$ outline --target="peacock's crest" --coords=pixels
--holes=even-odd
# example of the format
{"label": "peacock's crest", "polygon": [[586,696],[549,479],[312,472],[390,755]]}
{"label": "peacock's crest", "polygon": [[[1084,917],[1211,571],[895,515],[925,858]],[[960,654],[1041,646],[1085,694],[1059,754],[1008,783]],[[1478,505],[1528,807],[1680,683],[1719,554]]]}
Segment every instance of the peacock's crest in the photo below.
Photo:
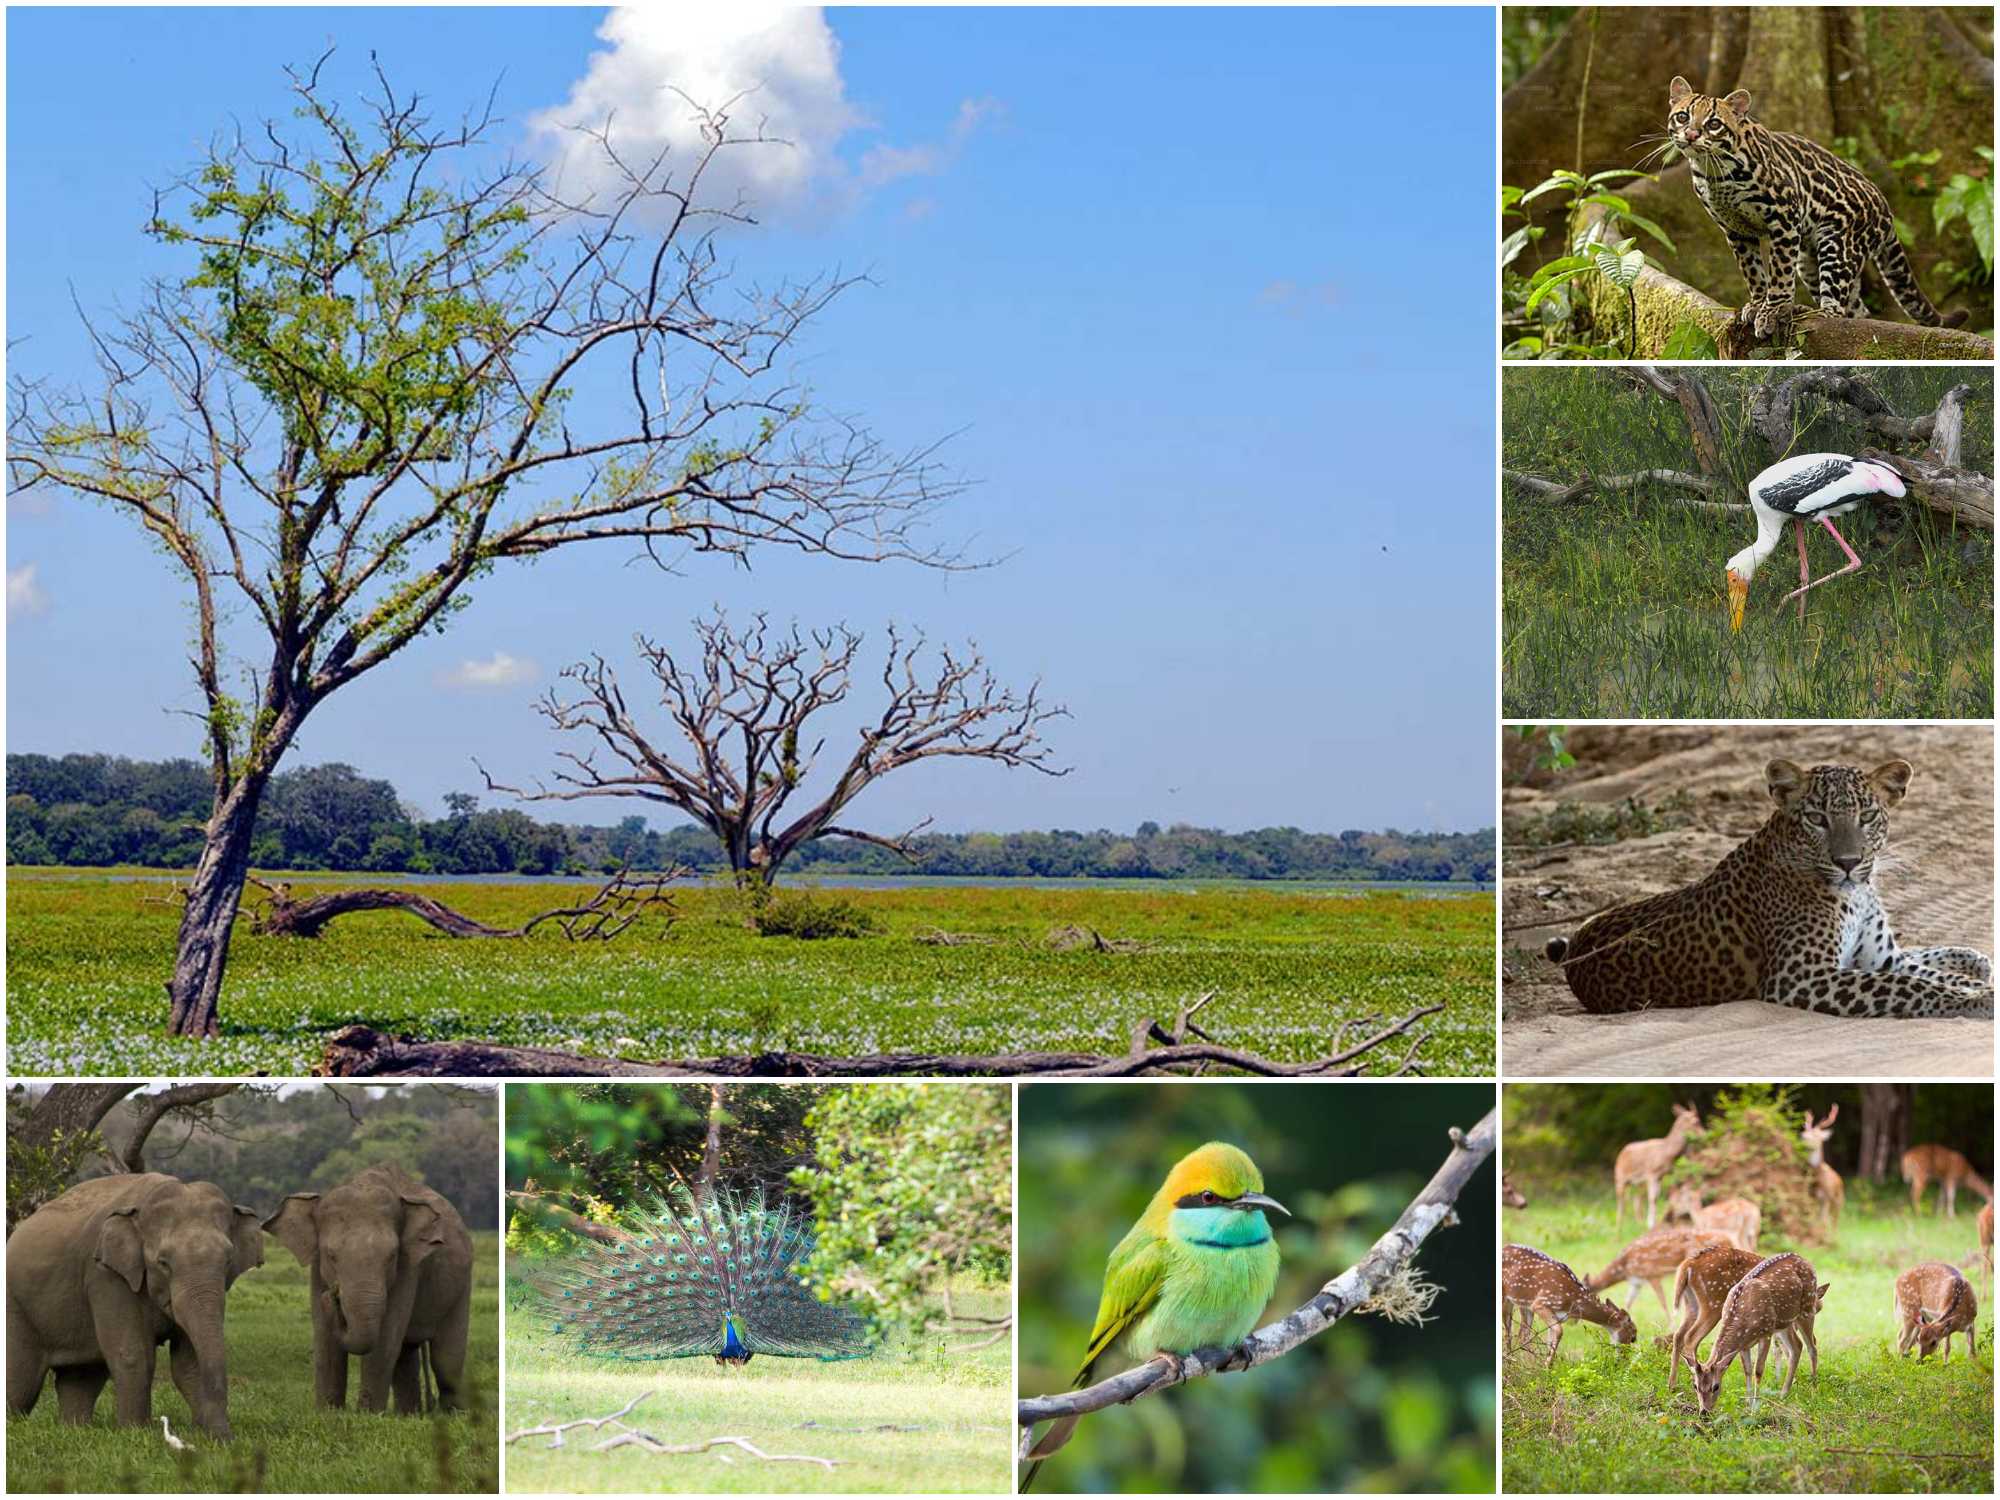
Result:
{"label": "peacock's crest", "polygon": [[743,1364],[756,1354],[831,1360],[861,1357],[871,1352],[863,1321],[849,1309],[823,1302],[799,1269],[815,1248],[810,1221],[782,1199],[768,1205],[760,1188],[746,1197],[722,1187],[703,1200],[678,1183],[666,1195],[624,1213],[606,1229],[615,1237],[548,1264],[533,1277],[556,1333],[585,1355],[638,1360],[710,1355],[724,1363]]}

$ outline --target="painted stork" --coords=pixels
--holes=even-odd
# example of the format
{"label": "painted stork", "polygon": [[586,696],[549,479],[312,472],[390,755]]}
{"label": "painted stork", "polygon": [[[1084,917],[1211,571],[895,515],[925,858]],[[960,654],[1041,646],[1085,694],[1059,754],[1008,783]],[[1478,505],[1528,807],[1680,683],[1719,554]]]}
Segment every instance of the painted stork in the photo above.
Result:
{"label": "painted stork", "polygon": [[[1799,600],[1800,619],[1804,617],[1804,592],[1813,587],[1859,569],[1863,562],[1833,524],[1833,517],[1849,512],[1877,493],[1899,498],[1907,493],[1901,476],[1884,464],[1831,453],[1811,453],[1784,459],[1759,473],[1748,486],[1749,501],[1758,523],[1758,540],[1732,557],[1726,566],[1731,631],[1740,630],[1751,579],[1780,543],[1786,519],[1793,520],[1797,539],[1801,585],[1783,598]],[[1819,520],[1849,559],[1845,566],[1817,580],[1809,579],[1806,545],[1807,521]]]}

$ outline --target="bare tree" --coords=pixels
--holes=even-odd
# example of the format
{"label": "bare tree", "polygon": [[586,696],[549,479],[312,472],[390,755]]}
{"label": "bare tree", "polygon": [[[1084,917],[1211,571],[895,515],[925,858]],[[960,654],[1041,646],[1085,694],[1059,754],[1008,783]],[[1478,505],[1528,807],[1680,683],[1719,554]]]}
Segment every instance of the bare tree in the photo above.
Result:
{"label": "bare tree", "polygon": [[100,1155],[121,1172],[145,1172],[144,1149],[155,1127],[171,1113],[205,1115],[207,1105],[247,1087],[241,1083],[191,1083],[175,1085],[138,1098],[121,1141],[113,1146],[100,1129],[117,1104],[146,1087],[142,1081],[54,1084],[8,1113],[8,1230],[70,1184],[75,1173],[91,1155]]}
{"label": "bare tree", "polygon": [[973,758],[1060,776],[1039,736],[1043,724],[1068,712],[1043,703],[1038,682],[1020,694],[999,684],[977,652],[944,649],[928,662],[923,638],[906,639],[891,626],[881,677],[887,700],[878,717],[865,725],[825,791],[809,802],[803,789],[825,744],[824,737],[803,750],[813,718],[847,699],[863,637],[843,625],[832,630],[772,632],[763,613],[738,632],[720,615],[696,623],[699,663],[685,666],[644,636],[636,643],[685,752],[669,753],[637,725],[611,667],[600,656],[567,669],[562,676],[582,690],[577,697],[551,691],[539,709],[555,728],[595,740],[592,750],[562,752],[553,785],[526,790],[487,780],[488,788],[533,801],[629,796],[677,808],[711,831],[722,844],[739,883],[767,884],[797,849],[818,838],[843,836],[911,855],[911,841],[929,820],[899,835],[880,835],[834,821],[869,785],[902,766],[943,757]]}
{"label": "bare tree", "polygon": [[[725,111],[699,111],[705,144],[684,161],[625,162],[596,134],[624,186],[607,201],[562,202],[528,166],[486,167],[491,110],[440,129],[383,78],[354,115],[326,95],[318,66],[292,78],[302,140],[273,123],[216,145],[196,171],[156,198],[146,232],[198,261],[194,273],[150,284],[133,313],[89,331],[99,373],[94,389],[16,378],[10,386],[11,474],[17,489],[43,487],[109,503],[141,526],[192,595],[194,672],[214,795],[204,847],[189,885],[169,992],[172,1034],[217,1036],[220,990],[258,808],[272,775],[313,709],[466,605],[468,586],[497,566],[584,542],[624,541],[667,567],[688,554],[746,555],[762,543],[852,559],[952,560],[913,541],[916,523],[955,486],[938,478],[929,451],[894,452],[849,421],[827,417],[779,368],[800,328],[853,282],[836,277],[737,287],[718,256],[717,231],[750,219],[743,205],[707,205],[702,181],[723,154],[781,145],[731,128]],[[242,659],[225,649],[240,620],[269,639]]]}

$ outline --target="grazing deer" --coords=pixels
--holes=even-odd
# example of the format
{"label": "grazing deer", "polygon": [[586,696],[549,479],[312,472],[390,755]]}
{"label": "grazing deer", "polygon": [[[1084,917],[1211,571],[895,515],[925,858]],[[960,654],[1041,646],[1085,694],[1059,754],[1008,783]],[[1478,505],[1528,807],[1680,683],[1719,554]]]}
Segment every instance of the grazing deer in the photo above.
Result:
{"label": "grazing deer", "polygon": [[1691,1368],[1698,1362],[1700,1344],[1719,1320],[1729,1291],[1763,1259],[1754,1252],[1727,1245],[1706,1248],[1689,1257],[1676,1269],[1672,1303],[1685,1309],[1685,1319],[1671,1339],[1668,1390],[1674,1389],[1681,1361],[1685,1360]]}
{"label": "grazing deer", "polygon": [[1628,1143],[1619,1151],[1614,1164],[1614,1190],[1617,1202],[1615,1230],[1621,1228],[1627,1189],[1644,1182],[1648,1201],[1646,1224],[1648,1229],[1655,1227],[1657,1200],[1660,1180],[1680,1155],[1688,1139],[1706,1133],[1693,1106],[1673,1104],[1674,1122],[1669,1134],[1663,1138]]}
{"label": "grazing deer", "polygon": [[1741,1249],[1752,1251],[1756,1249],[1761,1226],[1761,1211],[1756,1203],[1739,1197],[1720,1200],[1704,1207],[1699,1188],[1692,1184],[1683,1184],[1672,1191],[1669,1202],[1668,1218],[1687,1217],[1696,1228],[1717,1230],[1729,1234]]}
{"label": "grazing deer", "polygon": [[1692,1363],[1691,1371],[1700,1407],[1704,1414],[1713,1410],[1723,1376],[1732,1360],[1742,1359],[1753,1414],[1758,1403],[1764,1360],[1761,1352],[1753,1363],[1752,1351],[1776,1338],[1789,1356],[1783,1399],[1795,1379],[1801,1343],[1810,1352],[1815,1383],[1817,1375],[1817,1349],[1812,1325],[1831,1284],[1818,1284],[1811,1265],[1795,1253],[1788,1252],[1759,1261],[1726,1295],[1710,1359]]}
{"label": "grazing deer", "polygon": [[1515,1188],[1509,1175],[1503,1173],[1501,1181],[1502,1202],[1506,1207],[1517,1208],[1526,1208],[1529,1200]]}
{"label": "grazing deer", "polygon": [[1806,1115],[1806,1126],[1801,1133],[1801,1139],[1810,1149],[1809,1161],[1813,1174],[1813,1193],[1821,1202],[1830,1234],[1837,1232],[1838,1223],[1844,1203],[1844,1183],[1840,1175],[1824,1161],[1824,1147],[1832,1132],[1839,1106],[1835,1104],[1820,1123],[1814,1124],[1810,1110]]}
{"label": "grazing deer", "polygon": [[[1605,1326],[1612,1344],[1629,1345],[1636,1340],[1636,1326],[1628,1313],[1588,1292],[1569,1266],[1533,1248],[1511,1244],[1502,1247],[1502,1317],[1503,1347],[1510,1352],[1527,1347],[1533,1337],[1534,1321],[1539,1316],[1548,1329],[1548,1358],[1552,1367],[1567,1323],[1577,1320]],[[1517,1311],[1521,1321],[1521,1337],[1515,1342],[1512,1326]]]}
{"label": "grazing deer", "polygon": [[1662,1285],[1686,1259],[1707,1248],[1734,1244],[1730,1235],[1719,1230],[1665,1227],[1635,1239],[1603,1270],[1586,1283],[1591,1292],[1602,1292],[1622,1281],[1631,1284],[1625,1306],[1629,1310],[1644,1287],[1651,1285],[1670,1321],[1673,1313]]}
{"label": "grazing deer", "polygon": [[1940,1214],[1955,1217],[1955,1196],[1960,1185],[1969,1186],[1989,1203],[1993,1200],[1992,1188],[1973,1169],[1966,1157],[1955,1150],[1934,1144],[1911,1147],[1901,1158],[1902,1179],[1910,1186],[1913,1213],[1920,1211],[1922,1194],[1930,1182],[1935,1181],[1940,1185],[1939,1202]]}
{"label": "grazing deer", "polygon": [[1994,1254],[1994,1204],[1989,1200],[1983,1207],[1978,1217],[1977,1228],[1987,1297],[1990,1303],[1993,1296]]}
{"label": "grazing deer", "polygon": [[1901,1325],[1897,1346],[1898,1355],[1906,1355],[1913,1343],[1917,1346],[1920,1361],[1942,1345],[1943,1363],[1948,1364],[1951,1336],[1963,1332],[1967,1339],[1970,1356],[1976,1356],[1977,1300],[1970,1286],[1956,1268],[1942,1262],[1925,1262],[1899,1275],[1895,1285],[1894,1303]]}

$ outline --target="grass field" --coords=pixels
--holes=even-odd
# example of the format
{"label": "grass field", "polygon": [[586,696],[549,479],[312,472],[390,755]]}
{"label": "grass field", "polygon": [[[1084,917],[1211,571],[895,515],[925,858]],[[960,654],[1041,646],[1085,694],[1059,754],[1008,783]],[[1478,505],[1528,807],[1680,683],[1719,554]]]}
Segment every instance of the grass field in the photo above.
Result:
{"label": "grass field", "polygon": [[[1567,503],[1508,484],[1502,519],[1502,714],[1522,718],[1985,718],[1993,715],[1993,536],[1906,501],[1867,505],[1836,522],[1865,563],[1862,570],[1810,591],[1804,622],[1782,597],[1797,586],[1797,547],[1788,533],[1754,578],[1740,633],[1729,630],[1724,565],[1757,536],[1751,513],[1690,507],[1685,489],[1647,484]],[[1574,377],[1589,371],[1509,370],[1505,386],[1504,463],[1511,469],[1558,480],[1696,468],[1685,428],[1671,404]],[[1748,376],[1709,375],[1723,418],[1726,503],[1744,504],[1743,486],[1772,456],[1743,430]],[[1902,369],[1869,374],[1897,410],[1927,412],[1959,374],[1949,370]],[[1793,452],[1856,452],[1874,436],[1819,415],[1797,437]],[[1991,384],[1975,380],[1980,391],[1969,410],[1965,463],[1991,472]],[[1815,579],[1846,563],[1832,539],[1816,525],[1807,541]],[[1824,406],[1810,397],[1801,415]]]}
{"label": "grass field", "polygon": [[[849,892],[880,924],[871,937],[809,941],[759,937],[744,926],[734,893],[699,887],[678,894],[680,917],[664,939],[634,930],[612,944],[571,944],[552,931],[509,942],[448,940],[400,913],[368,913],[340,919],[318,940],[257,937],[239,922],[222,1000],[224,1035],[217,1043],[170,1042],[161,1035],[177,918],[163,883],[63,870],[8,880],[8,1070],[14,1075],[303,1073],[318,1058],[323,1034],[356,1021],[427,1039],[462,1037],[654,1058],[750,1053],[775,1048],[851,1055],[894,1050],[1001,1052],[1060,1047],[1123,1053],[1135,1023],[1216,991],[1202,1019],[1220,1041],[1291,1061],[1321,1055],[1341,1019],[1445,1001],[1421,1056],[1432,1076],[1489,1074],[1493,1070],[1492,894],[1302,891],[1280,887],[1131,889],[913,888]],[[564,888],[543,884],[425,884],[426,894],[498,926],[559,903]],[[1049,934],[1072,923],[1144,945],[1131,953],[1051,946]],[[918,936],[939,929],[998,941],[933,947]]]}
{"label": "grass field", "polygon": [[[467,1377],[468,1411],[426,1419],[354,1411],[358,1365],[350,1372],[350,1406],[339,1413],[314,1409],[306,1269],[272,1240],[264,1265],[241,1276],[228,1296],[229,1413],[236,1439],[224,1445],[197,1433],[161,1353],[153,1398],[154,1426],[143,1428],[114,1427],[112,1389],[102,1394],[92,1426],[61,1425],[51,1385],[28,1417],[7,1421],[6,1468],[9,1491],[424,1493],[494,1491],[497,1486],[497,1233],[475,1233],[475,1282]],[[163,1412],[190,1449],[177,1455],[166,1448],[156,1421]]]}
{"label": "grass field", "polygon": [[[665,1443],[687,1443],[720,1436],[743,1437],[766,1453],[823,1457],[838,1463],[832,1471],[811,1463],[763,1462],[730,1447],[667,1457],[629,1446],[606,1454],[587,1451],[595,1438],[586,1428],[557,1450],[541,1437],[523,1439],[506,1450],[509,1492],[908,1493],[999,1493],[1011,1491],[1011,1350],[1006,1340],[963,1354],[910,1341],[894,1342],[868,1358],[828,1363],[764,1357],[737,1371],[704,1358],[619,1363],[568,1354],[547,1340],[543,1322],[527,1307],[509,1312],[508,1430],[611,1414],[644,1390],[654,1393],[626,1421]],[[1007,1311],[1007,1290],[956,1288],[953,1307],[960,1313],[992,1318]]]}
{"label": "grass field", "polygon": [[[1993,1485],[1993,1318],[1981,1297],[1978,1359],[1965,1360],[1962,1339],[1950,1364],[1894,1355],[1893,1283],[1898,1273],[1927,1258],[1961,1264],[1976,1247],[1975,1215],[1911,1217],[1906,1200],[1853,1181],[1836,1245],[1798,1247],[1830,1288],[1815,1326],[1821,1357],[1816,1385],[1807,1359],[1789,1399],[1776,1399],[1782,1383],[1769,1378],[1756,1416],[1750,1416],[1740,1368],[1731,1368],[1714,1412],[1702,1418],[1684,1369],[1670,1398],[1666,1392],[1667,1352],[1653,1341],[1669,1328],[1650,1290],[1632,1306],[1640,1340],[1628,1349],[1613,1348],[1599,1328],[1581,1323],[1567,1331],[1553,1372],[1535,1352],[1507,1357],[1502,1397],[1502,1483],[1511,1492],[1590,1491],[1637,1492],[1991,1492]],[[1608,1263],[1634,1232],[1614,1236],[1608,1185],[1536,1194],[1527,1209],[1504,1212],[1503,1238],[1544,1250],[1586,1277]],[[1788,1248],[1767,1234],[1759,1248],[1770,1254]]]}

